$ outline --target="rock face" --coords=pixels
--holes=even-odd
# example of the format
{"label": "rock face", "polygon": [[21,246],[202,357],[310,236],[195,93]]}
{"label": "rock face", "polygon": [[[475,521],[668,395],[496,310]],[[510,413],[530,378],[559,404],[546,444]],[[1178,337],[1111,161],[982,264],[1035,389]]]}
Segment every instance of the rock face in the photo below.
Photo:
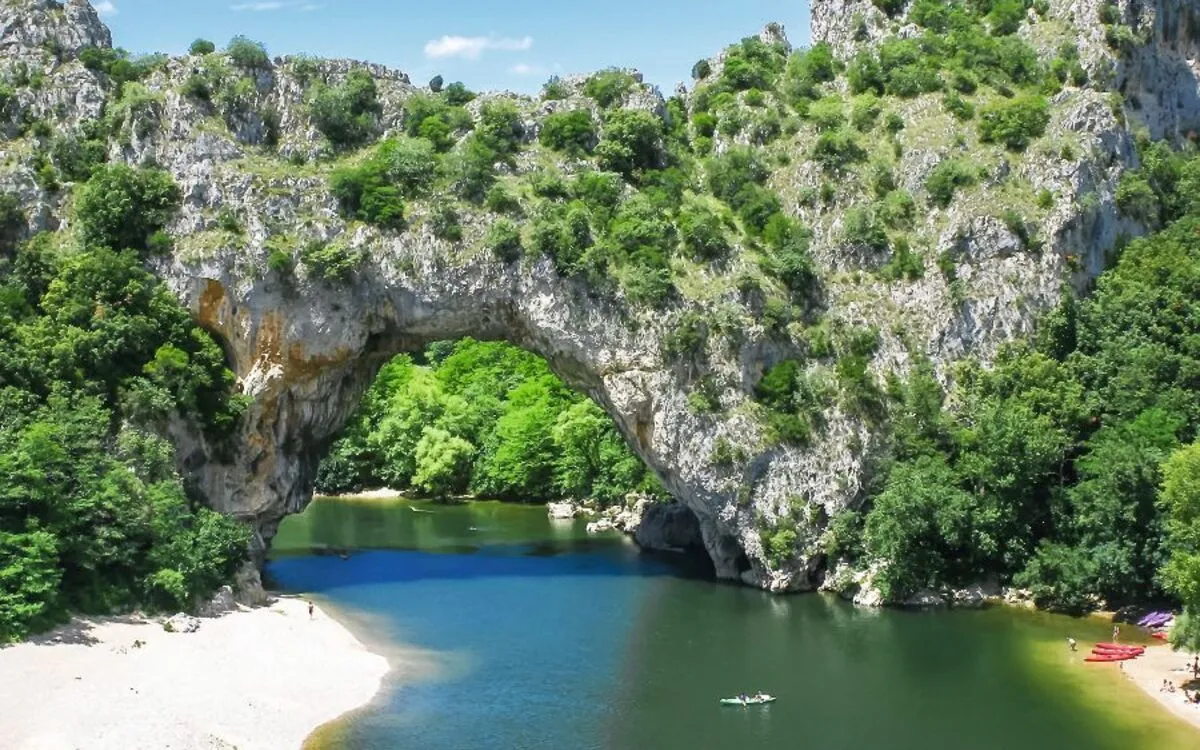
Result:
{"label": "rock face", "polygon": [[[381,132],[394,132],[403,122],[403,101],[417,90],[403,73],[349,61],[284,60],[252,73],[239,101],[214,105],[183,94],[183,83],[208,64],[202,57],[169,60],[144,83],[149,95],[124,109],[109,159],[168,169],[182,188],[183,206],[170,228],[177,250],[152,266],[200,322],[221,341],[241,392],[253,400],[240,435],[225,451],[206,443],[194,426],[180,422],[170,426],[181,466],[213,507],[255,524],[257,552],[264,552],[284,515],[301,511],[311,499],[316,466],[384,361],[434,341],[462,337],[503,339],[542,355],[568,384],[588,394],[611,416],[633,450],[657,473],[680,505],[651,509],[644,542],[675,547],[701,542],[720,577],[777,591],[813,589],[824,577],[823,535],[830,518],[859,502],[879,436],[866,421],[833,404],[823,414],[824,426],[806,448],[770,442],[751,395],[764,370],[795,351],[768,331],[735,286],[706,276],[706,293],[664,311],[645,312],[558,274],[546,258],[505,264],[480,247],[494,217],[469,208],[460,242],[439,241],[428,226],[429,207],[413,206],[409,230],[388,233],[342,219],[328,187],[328,165],[308,163],[329,149],[306,115],[304,82],[314,75],[335,84],[360,67],[377,79]],[[1057,304],[1064,283],[1083,289],[1102,271],[1119,236],[1143,231],[1118,215],[1114,198],[1118,176],[1137,161],[1128,127],[1115,116],[1107,92],[1070,87],[1057,96],[1044,148],[1014,165],[1001,149],[978,146],[991,180],[971,195],[919,219],[915,232],[929,241],[924,278],[896,285],[861,272],[872,263],[841,240],[844,210],[860,199],[838,184],[837,212],[817,209],[800,197],[822,184],[818,167],[802,158],[811,145],[798,134],[795,158],[772,178],[789,211],[811,227],[829,322],[878,328],[882,344],[871,366],[872,378],[906,372],[916,357],[928,358],[946,383],[953,363],[965,357],[990,358],[1002,343],[1031,333],[1038,315]],[[0,112],[0,126],[11,140],[20,132],[19,110],[69,130],[103,113],[110,82],[75,61],[83,47],[109,47],[111,35],[84,1],[0,0],[0,74],[20,63],[44,72],[46,84],[17,91],[19,107]],[[1115,67],[1114,76],[1143,103],[1137,116],[1153,134],[1200,128],[1196,8],[1193,0],[1161,0],[1121,6],[1149,43]],[[916,196],[933,167],[966,147],[938,138],[952,123],[932,96],[903,102],[907,127],[897,181]],[[845,56],[900,27],[864,0],[813,0],[813,32]],[[0,188],[22,198],[31,230],[70,226],[66,199],[39,186],[29,149],[0,142],[9,161],[0,167]],[[295,252],[307,242],[334,244],[363,259],[346,281],[326,282],[302,263],[288,274],[267,265],[271,247]],[[1033,252],[1011,227],[994,216],[1005,178],[1053,195],[1053,208],[1030,209],[1042,248]],[[689,310],[731,322],[696,363],[672,359],[665,343]],[[1085,41],[1091,66],[1107,64],[1095,0],[1054,0],[1050,13]],[[549,103],[514,97],[527,119],[526,139],[536,136],[538,118],[555,109],[596,106],[578,94],[583,79],[565,79],[569,97]],[[696,413],[687,399],[702,377],[718,385],[720,412]],[[793,555],[766,554],[764,535],[786,525],[796,531]],[[626,106],[667,113],[658,91],[641,85],[626,98]],[[222,229],[221,214],[236,216],[241,232]],[[516,171],[535,169],[538,159],[525,153]],[[938,258],[947,258],[955,274],[938,273]],[[778,43],[782,33],[774,27],[763,38]]]}

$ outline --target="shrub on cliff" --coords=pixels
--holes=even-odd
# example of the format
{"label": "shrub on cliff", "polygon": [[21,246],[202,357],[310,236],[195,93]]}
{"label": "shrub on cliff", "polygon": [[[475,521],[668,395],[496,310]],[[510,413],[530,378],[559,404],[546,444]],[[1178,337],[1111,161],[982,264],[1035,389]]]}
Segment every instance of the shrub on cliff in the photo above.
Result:
{"label": "shrub on cliff", "polygon": [[597,133],[595,123],[590,113],[586,110],[573,110],[575,111],[553,113],[542,122],[539,140],[546,147],[572,155],[581,155],[590,151],[595,146]]}
{"label": "shrub on cliff", "polygon": [[214,53],[216,48],[214,43],[205,39],[197,39],[189,46],[189,54],[196,56],[203,56]]}
{"label": "shrub on cliff", "polygon": [[1028,147],[1031,141],[1043,135],[1050,121],[1049,104],[1042,95],[1023,95],[1010,100],[1002,100],[983,108],[980,113],[979,128],[981,139],[985,142],[1002,142],[1009,150],[1020,151]]}
{"label": "shrub on cliff", "polygon": [[371,139],[377,127],[377,120],[382,110],[378,101],[377,90],[373,77],[365,70],[357,69],[350,72],[343,83],[335,86],[320,84],[315,85],[310,95],[308,107],[314,126],[324,134],[334,146],[342,148],[354,148],[365,144]]}
{"label": "shrub on cliff", "polygon": [[597,102],[601,108],[607,109],[621,103],[626,95],[636,85],[636,81],[631,74],[621,70],[613,69],[596,73],[587,79],[583,88],[583,93]]}
{"label": "shrub on cliff", "polygon": [[603,169],[619,173],[631,178],[640,171],[654,168],[658,163],[662,146],[663,124],[659,118],[645,111],[621,109],[611,112],[604,123],[603,137],[596,149],[596,154]]}
{"label": "shrub on cliff", "polygon": [[179,190],[170,176],[166,172],[150,169],[136,169],[123,165],[107,165],[98,169],[78,191],[76,201],[76,220],[81,240],[88,245],[145,252],[151,235],[163,228],[176,209],[180,198]]}
{"label": "shrub on cliff", "polygon": [[930,173],[926,180],[926,187],[929,192],[930,199],[935,205],[944,208],[950,205],[958,188],[974,185],[978,180],[978,170],[970,163],[963,159],[948,159],[939,163]]}
{"label": "shrub on cliff", "polygon": [[246,70],[266,69],[270,63],[265,47],[259,42],[251,40],[244,36],[234,36],[227,47],[226,51],[234,64]]}

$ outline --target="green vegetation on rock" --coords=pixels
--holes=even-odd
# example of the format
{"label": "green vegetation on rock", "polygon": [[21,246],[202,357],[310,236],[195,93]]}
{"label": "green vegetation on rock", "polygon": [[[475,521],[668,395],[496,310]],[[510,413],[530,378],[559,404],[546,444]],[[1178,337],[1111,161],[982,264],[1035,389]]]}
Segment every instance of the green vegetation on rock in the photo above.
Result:
{"label": "green vegetation on rock", "polygon": [[59,621],[71,610],[105,614],[134,606],[168,609],[187,608],[229,579],[246,554],[249,531],[231,519],[195,505],[175,467],[172,446],[164,439],[171,420],[185,420],[216,446],[236,429],[244,403],[230,394],[233,379],[219,346],[194,324],[166,287],[142,267],[139,257],[176,208],[179,191],[165,173],[107,166],[80,187],[76,205],[79,248],[42,233],[18,247],[0,241],[0,482],[0,642],[16,638]]}

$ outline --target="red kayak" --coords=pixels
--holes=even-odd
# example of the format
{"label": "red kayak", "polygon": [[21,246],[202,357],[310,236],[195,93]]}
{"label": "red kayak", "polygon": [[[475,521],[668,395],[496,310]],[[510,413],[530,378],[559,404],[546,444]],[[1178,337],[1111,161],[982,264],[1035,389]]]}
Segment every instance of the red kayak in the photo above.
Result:
{"label": "red kayak", "polygon": [[1136,658],[1136,655],[1131,653],[1094,653],[1091,656],[1085,657],[1084,662],[1114,662],[1128,660]]}
{"label": "red kayak", "polygon": [[1168,637],[1166,633],[1160,632],[1156,632],[1151,634],[1154,638],[1161,640],[1167,640]]}
{"label": "red kayak", "polygon": [[1139,653],[1144,651],[1145,647],[1141,646],[1125,645],[1113,643],[1098,643],[1094,648],[1112,651],[1121,651],[1123,652],[1130,651]]}
{"label": "red kayak", "polygon": [[1093,649],[1090,655],[1097,656],[1103,656],[1133,658],[1137,658],[1141,656],[1143,652],[1129,651],[1114,651],[1099,649]]}

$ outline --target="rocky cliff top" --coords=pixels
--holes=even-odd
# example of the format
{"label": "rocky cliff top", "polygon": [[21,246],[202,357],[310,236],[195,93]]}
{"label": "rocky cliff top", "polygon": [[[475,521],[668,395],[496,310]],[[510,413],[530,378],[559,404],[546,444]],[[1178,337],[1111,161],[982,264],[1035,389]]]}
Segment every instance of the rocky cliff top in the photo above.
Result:
{"label": "rocky cliff top", "polygon": [[[507,339],[542,354],[568,382],[593,396],[671,491],[694,512],[719,574],[775,590],[812,588],[825,568],[824,534],[831,517],[861,501],[874,459],[886,445],[886,385],[927,361],[945,384],[962,359],[989,359],[1002,343],[1027,336],[1067,285],[1086,290],[1121,238],[1144,231],[1115,205],[1119,177],[1137,162],[1133,132],[1182,137],[1199,126],[1196,7],[1185,0],[1116,4],[1071,0],[1035,4],[1000,41],[992,73],[946,58],[936,70],[905,57],[927,34],[903,4],[891,17],[868,1],[816,0],[812,9],[816,50],[793,52],[776,25],[699,66],[694,88],[667,99],[629,70],[551,81],[541,96],[436,94],[381,66],[294,56],[274,61],[254,50],[131,60],[112,50],[110,34],[87,3],[3,0],[0,14],[0,192],[18,196],[30,231],[59,229],[63,252],[73,252],[71,189],[102,161],[167,170],[182,189],[182,206],[169,227],[175,248],[153,267],[225,347],[242,392],[256,399],[232,461],[224,460],[186,423],[171,428],[183,463],[215,507],[255,521],[266,542],[282,516],[307,504],[317,461],[383,360],[432,340],[468,335]],[[784,407],[764,395],[761,380],[783,363],[792,368]],[[554,145],[569,129],[555,115],[582,112],[593,130]],[[405,192],[361,193],[364,174],[381,174]],[[972,19],[972,34],[999,21]]]}

